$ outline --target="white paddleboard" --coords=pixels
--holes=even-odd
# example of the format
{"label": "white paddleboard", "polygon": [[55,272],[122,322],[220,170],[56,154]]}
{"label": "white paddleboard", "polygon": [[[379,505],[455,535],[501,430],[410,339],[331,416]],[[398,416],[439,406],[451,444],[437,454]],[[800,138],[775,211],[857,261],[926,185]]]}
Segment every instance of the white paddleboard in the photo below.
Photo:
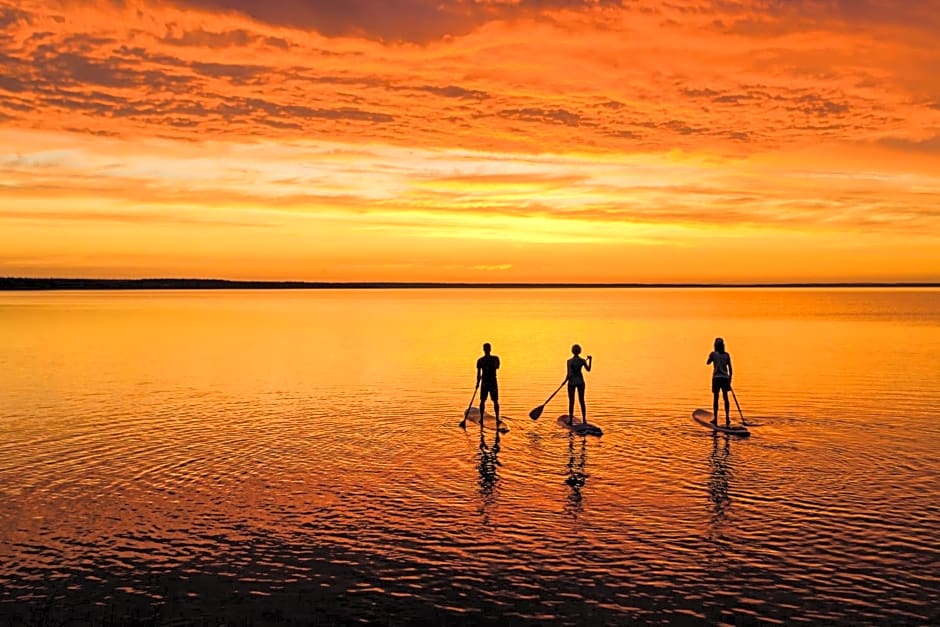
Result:
{"label": "white paddleboard", "polygon": [[699,408],[693,411],[692,418],[699,424],[711,430],[731,435],[743,437],[747,437],[751,434],[744,426],[738,426],[726,427],[719,424],[718,425],[712,424],[713,415],[711,411]]}
{"label": "white paddleboard", "polygon": [[[480,424],[480,413],[478,407],[472,407],[466,415],[466,419],[468,423],[472,423],[478,425]],[[483,424],[483,428],[493,430],[497,429],[497,424],[495,416],[488,413],[484,415]],[[503,433],[508,432],[509,426],[507,423],[507,419],[504,415],[500,417],[499,427]]]}
{"label": "white paddleboard", "polygon": [[557,422],[559,425],[578,435],[588,435],[599,436],[603,435],[603,431],[599,426],[588,423],[586,424],[577,419],[573,420],[573,424],[569,424],[569,416],[566,414],[558,417]]}

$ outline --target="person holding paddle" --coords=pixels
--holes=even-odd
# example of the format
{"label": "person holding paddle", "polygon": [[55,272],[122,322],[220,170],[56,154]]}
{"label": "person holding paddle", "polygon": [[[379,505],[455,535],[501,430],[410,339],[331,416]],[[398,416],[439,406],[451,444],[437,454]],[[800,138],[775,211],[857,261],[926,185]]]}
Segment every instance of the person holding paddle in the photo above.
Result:
{"label": "person holding paddle", "polygon": [[567,372],[566,381],[568,385],[568,394],[569,404],[568,421],[569,425],[573,423],[574,399],[576,389],[578,394],[582,416],[582,423],[587,425],[586,414],[586,409],[584,397],[585,391],[585,382],[582,369],[591,372],[592,362],[592,356],[588,355],[586,360],[580,357],[581,349],[580,345],[574,344],[571,349],[573,356],[567,360]]}
{"label": "person holding paddle", "polygon": [[477,360],[477,385],[480,386],[480,420],[482,425],[485,414],[485,404],[488,397],[492,398],[497,426],[499,422],[500,411],[498,397],[497,371],[500,366],[499,356],[491,355],[491,347],[490,343],[484,343],[482,347],[485,354]]}
{"label": "person holding paddle", "polygon": [[730,409],[728,393],[731,388],[731,380],[733,372],[730,354],[726,351],[723,338],[719,337],[714,340],[714,350],[709,354],[706,365],[713,364],[712,390],[713,396],[713,415],[712,424],[717,426],[719,390],[723,393],[726,419],[726,428],[730,428]]}

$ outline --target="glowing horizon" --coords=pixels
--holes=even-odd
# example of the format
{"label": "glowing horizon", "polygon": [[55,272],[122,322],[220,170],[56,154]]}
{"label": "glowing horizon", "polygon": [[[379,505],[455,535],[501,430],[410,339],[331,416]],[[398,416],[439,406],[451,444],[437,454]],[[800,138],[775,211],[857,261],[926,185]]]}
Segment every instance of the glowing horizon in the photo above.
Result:
{"label": "glowing horizon", "polygon": [[0,2],[0,276],[137,277],[170,276],[259,280],[529,282],[689,282],[940,281],[940,159],[939,2],[835,1],[654,1],[394,0],[384,3],[295,0],[261,5],[243,0],[182,0],[162,2]]}

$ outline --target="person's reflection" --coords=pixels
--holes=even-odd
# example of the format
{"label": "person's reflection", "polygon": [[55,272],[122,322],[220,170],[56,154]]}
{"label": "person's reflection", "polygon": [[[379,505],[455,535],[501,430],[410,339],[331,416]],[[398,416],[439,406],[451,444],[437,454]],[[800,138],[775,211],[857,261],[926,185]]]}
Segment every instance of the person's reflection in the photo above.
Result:
{"label": "person's reflection", "polygon": [[489,524],[488,513],[489,508],[495,501],[497,494],[497,484],[499,480],[497,469],[500,464],[498,457],[500,450],[500,431],[496,429],[492,446],[487,445],[483,426],[481,423],[479,450],[480,454],[478,467],[480,494],[482,498],[482,505],[481,512],[484,524]]}
{"label": "person's reflection", "polygon": [[583,497],[580,489],[585,485],[587,476],[585,472],[586,454],[586,437],[577,437],[580,442],[579,453],[575,453],[575,433],[569,433],[567,476],[565,482],[570,488],[565,509],[575,520],[583,509]]}
{"label": "person's reflection", "polygon": [[720,435],[716,432],[713,436],[713,447],[710,457],[710,474],[708,487],[712,513],[711,519],[712,527],[715,531],[719,531],[725,519],[727,510],[731,502],[729,495],[729,481],[731,472],[728,464],[730,455],[730,436]]}

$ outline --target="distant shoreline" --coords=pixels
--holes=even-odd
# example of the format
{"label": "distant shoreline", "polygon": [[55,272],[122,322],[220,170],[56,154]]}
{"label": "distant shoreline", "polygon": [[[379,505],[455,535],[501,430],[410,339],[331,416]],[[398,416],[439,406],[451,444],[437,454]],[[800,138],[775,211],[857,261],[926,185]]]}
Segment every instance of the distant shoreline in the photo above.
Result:
{"label": "distant shoreline", "polygon": [[572,288],[719,288],[726,289],[749,288],[940,288],[940,282],[828,282],[732,283],[651,283],[629,282],[592,282],[580,283],[546,282],[542,283],[526,282],[484,283],[460,282],[318,282],[296,281],[251,281],[216,279],[172,279],[168,278],[138,279],[27,278],[15,277],[0,277],[0,291],[122,290],[216,290],[221,289],[290,290],[346,289],[507,289]]}

